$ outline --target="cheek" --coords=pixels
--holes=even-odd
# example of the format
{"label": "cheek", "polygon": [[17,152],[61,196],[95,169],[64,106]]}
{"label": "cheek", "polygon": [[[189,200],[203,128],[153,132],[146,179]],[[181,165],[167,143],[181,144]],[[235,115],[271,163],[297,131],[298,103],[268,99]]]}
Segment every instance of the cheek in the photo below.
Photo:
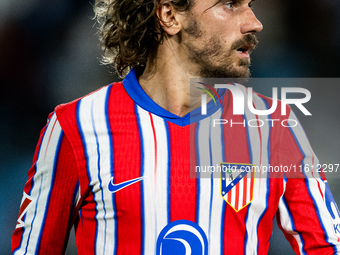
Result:
{"label": "cheek", "polygon": [[218,8],[213,11],[212,12],[208,19],[211,21],[215,21],[216,25],[220,26],[229,27],[235,29],[237,24],[238,26],[240,23],[240,16],[238,12],[239,11],[230,11],[221,7],[223,8]]}
{"label": "cheek", "polygon": [[236,27],[236,25],[233,25],[229,23],[225,24],[217,23],[213,25],[207,31],[207,32],[209,35],[209,37],[213,37],[218,39],[221,42],[227,44],[231,46],[231,45],[235,40],[239,39],[239,32]]}
{"label": "cheek", "polygon": [[205,21],[210,24],[210,29],[215,30],[216,36],[217,34],[221,35],[223,34],[226,35],[231,36],[236,33],[241,31],[240,30],[241,20],[240,15],[238,15],[237,11],[233,12],[228,11],[223,8],[217,8],[216,10],[212,11],[211,15],[207,16],[208,19]]}

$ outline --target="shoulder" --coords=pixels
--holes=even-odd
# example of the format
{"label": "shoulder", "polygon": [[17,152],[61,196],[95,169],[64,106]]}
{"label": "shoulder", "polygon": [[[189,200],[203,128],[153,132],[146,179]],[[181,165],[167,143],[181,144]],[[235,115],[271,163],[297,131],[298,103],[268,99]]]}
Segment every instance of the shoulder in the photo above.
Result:
{"label": "shoulder", "polygon": [[68,103],[58,105],[55,109],[55,113],[58,121],[64,133],[70,142],[71,144],[79,142],[87,132],[93,128],[94,122],[96,125],[105,125],[108,115],[110,111],[107,109],[115,109],[118,105],[122,105],[123,102],[128,100],[128,96],[121,81],[116,83],[113,83],[103,87],[89,94]]}
{"label": "shoulder", "polygon": [[84,96],[67,103],[62,104],[58,105],[55,109],[55,112],[59,121],[65,118],[75,117],[74,116],[76,113],[78,107],[79,109],[80,104],[88,102],[105,102],[113,91],[111,90],[116,90],[118,91],[122,89],[124,89],[123,86],[122,82],[117,82],[102,87]]}

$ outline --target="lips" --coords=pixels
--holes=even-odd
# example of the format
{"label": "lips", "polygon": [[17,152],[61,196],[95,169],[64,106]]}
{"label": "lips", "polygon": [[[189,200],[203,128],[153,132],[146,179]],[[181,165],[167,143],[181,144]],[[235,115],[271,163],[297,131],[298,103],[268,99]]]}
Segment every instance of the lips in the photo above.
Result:
{"label": "lips", "polygon": [[237,51],[241,53],[250,54],[254,48],[254,44],[248,44],[250,45],[245,45],[240,47],[240,48],[237,49]]}
{"label": "lips", "polygon": [[250,54],[255,47],[255,45],[253,44],[247,44],[242,46],[238,48],[237,47],[237,52],[239,53],[242,58],[248,58],[248,59],[250,58]]}
{"label": "lips", "polygon": [[231,49],[236,51],[241,58],[250,58],[250,54],[255,48],[255,47],[258,43],[258,41],[255,35],[248,33],[250,34],[247,34],[242,38],[238,40],[237,40],[232,44]]}

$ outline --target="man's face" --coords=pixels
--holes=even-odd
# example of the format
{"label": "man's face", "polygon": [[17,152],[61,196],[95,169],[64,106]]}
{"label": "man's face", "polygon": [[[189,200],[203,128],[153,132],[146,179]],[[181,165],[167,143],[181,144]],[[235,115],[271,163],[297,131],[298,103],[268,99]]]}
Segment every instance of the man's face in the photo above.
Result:
{"label": "man's face", "polygon": [[188,17],[186,26],[183,26],[182,41],[189,54],[189,61],[196,66],[195,75],[202,77],[249,77],[250,73],[249,69],[250,63],[250,53],[254,48],[257,43],[257,39],[253,34],[262,30],[262,25],[256,18],[251,8],[252,0],[237,0],[233,1],[225,0],[216,3],[217,0],[196,0],[194,7],[187,13]]}

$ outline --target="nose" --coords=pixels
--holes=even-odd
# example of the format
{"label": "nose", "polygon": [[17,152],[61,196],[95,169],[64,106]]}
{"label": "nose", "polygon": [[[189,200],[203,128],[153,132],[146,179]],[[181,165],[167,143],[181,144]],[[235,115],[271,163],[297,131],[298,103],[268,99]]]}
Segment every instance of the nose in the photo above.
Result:
{"label": "nose", "polygon": [[245,34],[248,33],[255,33],[260,32],[263,28],[262,24],[256,17],[252,10],[248,7],[244,14],[243,19],[243,24],[241,28],[241,32]]}

